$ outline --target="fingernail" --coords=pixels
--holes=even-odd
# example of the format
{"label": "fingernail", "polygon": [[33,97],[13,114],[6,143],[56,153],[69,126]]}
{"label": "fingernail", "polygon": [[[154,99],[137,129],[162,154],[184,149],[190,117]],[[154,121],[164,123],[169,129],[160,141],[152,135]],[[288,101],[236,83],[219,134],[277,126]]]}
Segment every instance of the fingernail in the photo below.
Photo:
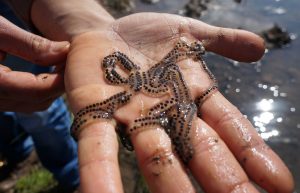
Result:
{"label": "fingernail", "polygon": [[55,42],[54,44],[53,51],[56,52],[63,52],[68,51],[69,47],[70,47],[70,43],[68,41],[64,41],[62,42]]}

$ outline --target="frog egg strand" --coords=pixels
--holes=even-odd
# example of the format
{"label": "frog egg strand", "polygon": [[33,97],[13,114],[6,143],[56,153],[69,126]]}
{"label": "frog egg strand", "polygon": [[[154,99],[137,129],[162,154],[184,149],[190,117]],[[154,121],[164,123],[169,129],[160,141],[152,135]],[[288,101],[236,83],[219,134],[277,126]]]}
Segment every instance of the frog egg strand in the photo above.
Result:
{"label": "frog egg strand", "polygon": [[[209,70],[201,57],[204,54],[205,50],[201,42],[197,41],[189,45],[186,42],[180,41],[175,46],[162,60],[145,72],[139,72],[140,68],[136,65],[124,54],[120,52],[116,52],[104,58],[102,63],[106,80],[111,84],[118,85],[128,85],[131,90],[135,92],[141,91],[150,96],[160,96],[166,94],[170,90],[173,95],[171,99],[160,103],[149,109],[147,117],[136,119],[133,126],[129,131],[129,133],[138,131],[141,128],[153,125],[158,125],[165,129],[165,130],[170,137],[174,146],[176,152],[184,163],[188,163],[193,154],[193,147],[190,142],[190,131],[192,127],[192,122],[197,110],[181,72],[177,64],[178,62],[187,58],[191,58],[195,60],[199,60],[204,70],[212,81],[217,82],[213,75]],[[111,118],[113,114],[120,106],[129,102],[131,95],[125,92],[122,92],[100,103],[93,104],[78,112],[78,118],[75,118],[74,125],[79,128],[91,119],[106,118]],[[116,64],[129,73],[128,78],[122,77],[116,70]],[[196,100],[201,102],[216,86],[212,86]],[[122,139],[130,141],[129,136],[127,135]]]}

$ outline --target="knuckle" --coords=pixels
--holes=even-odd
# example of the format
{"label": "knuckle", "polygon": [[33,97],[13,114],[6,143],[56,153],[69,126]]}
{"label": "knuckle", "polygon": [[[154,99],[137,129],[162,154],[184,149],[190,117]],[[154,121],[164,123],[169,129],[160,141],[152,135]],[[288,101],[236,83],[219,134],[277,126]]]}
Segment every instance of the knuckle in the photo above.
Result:
{"label": "knuckle", "polygon": [[138,160],[139,165],[149,174],[160,175],[156,172],[163,170],[166,166],[173,164],[175,160],[177,160],[172,150],[171,140],[165,131],[160,129],[154,129],[156,130],[151,129],[144,130],[137,133],[132,133],[134,134],[130,136],[133,143]]}
{"label": "knuckle", "polygon": [[[227,133],[227,136],[234,136],[238,137],[236,141],[234,142],[229,142],[228,146],[232,146],[233,144],[237,144],[235,150],[234,149],[236,156],[237,154],[239,159],[244,156],[241,156],[245,153],[250,152],[248,151],[249,149],[251,153],[253,149],[256,149],[265,148],[266,146],[263,140],[258,134],[256,130],[253,127],[249,120],[234,106],[233,106],[220,117],[216,124],[215,129],[221,136],[223,139],[222,134]],[[230,132],[224,132],[223,132],[218,129],[224,129],[225,127],[228,131],[230,128]],[[225,142],[228,142],[228,139],[226,139]]]}
{"label": "knuckle", "polygon": [[147,173],[154,176],[159,176],[170,166],[176,163],[176,158],[171,149],[165,148],[160,148],[162,149],[157,149],[153,152],[145,157],[140,164],[146,173]]}
{"label": "knuckle", "polygon": [[145,166],[146,167],[156,165],[156,166],[159,165],[172,162],[173,158],[174,160],[174,155],[171,148],[165,147],[157,147],[157,148],[152,151],[153,152],[148,152],[148,153],[144,155],[143,159],[141,161],[141,165]]}
{"label": "knuckle", "polygon": [[232,42],[238,42],[239,40],[239,34],[237,30],[235,29],[228,29],[232,32],[230,33],[232,37]]}
{"label": "knuckle", "polygon": [[224,31],[225,29],[221,27],[218,27],[217,31],[216,36],[218,40],[219,41],[223,41],[225,38],[225,32]]}
{"label": "knuckle", "polygon": [[242,114],[237,108],[236,106],[233,106],[229,109],[231,110],[224,111],[222,115],[220,116],[216,122],[216,125],[219,126],[225,125],[227,123],[231,122],[235,122],[237,120],[242,120],[246,119]]}
{"label": "knuckle", "polygon": [[260,140],[255,140],[250,143],[250,142],[243,146],[241,148],[237,157],[238,161],[240,162],[242,166],[245,166],[247,163],[247,158],[252,157],[250,156],[254,153],[252,152],[262,152],[269,151],[270,149],[268,145],[262,141]]}
{"label": "knuckle", "polygon": [[[104,120],[98,120],[92,124],[85,126],[84,127],[79,135],[78,141],[81,145],[82,149],[79,150],[79,154],[81,155],[85,154],[86,156],[81,157],[80,167],[81,169],[92,164],[113,165],[117,165],[117,159],[118,143],[115,132],[112,125],[108,122]],[[90,147],[96,147],[97,150],[94,149]],[[89,149],[89,152],[83,151]],[[87,156],[91,153],[93,156]]]}
{"label": "knuckle", "polygon": [[36,54],[36,56],[38,56],[44,52],[46,52],[50,50],[51,46],[51,41],[48,40],[42,37],[35,35],[30,34],[28,38],[30,43],[29,42],[30,48],[30,50],[34,53],[32,54]]}
{"label": "knuckle", "polygon": [[212,150],[216,147],[220,145],[221,145],[222,140],[217,136],[209,136],[200,140],[196,140],[193,142],[193,146],[195,151],[195,157],[200,155],[206,152],[210,152],[210,150]]}
{"label": "knuckle", "polygon": [[79,168],[81,171],[86,169],[89,170],[89,168],[94,166],[95,164],[98,168],[100,164],[101,165],[111,166],[116,164],[116,160],[109,158],[102,156],[104,157],[100,157],[86,161],[81,161],[79,164]]}
{"label": "knuckle", "polygon": [[249,186],[250,184],[248,180],[246,179],[241,179],[232,185],[230,190],[229,193],[234,193],[243,192],[247,191],[248,193]]}

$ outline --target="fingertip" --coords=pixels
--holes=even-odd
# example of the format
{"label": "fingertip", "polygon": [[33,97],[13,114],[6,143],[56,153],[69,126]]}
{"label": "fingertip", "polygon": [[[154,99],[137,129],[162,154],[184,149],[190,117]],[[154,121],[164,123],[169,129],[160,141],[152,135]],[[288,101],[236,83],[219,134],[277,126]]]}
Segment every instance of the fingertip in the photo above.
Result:
{"label": "fingertip", "polygon": [[[260,60],[263,56],[265,52],[265,43],[263,39],[259,36],[258,35],[248,31],[243,30],[239,30],[241,34],[240,37],[242,39],[241,42],[242,46],[246,49],[248,50],[249,48],[249,52],[245,50],[245,52],[241,54],[241,61],[246,62],[254,62]],[[241,52],[244,50],[242,48]]]}
{"label": "fingertip", "polygon": [[214,30],[208,39],[204,39],[204,44],[207,50],[241,62],[253,62],[257,61],[263,57],[265,50],[264,40],[259,36],[251,32],[243,30],[237,29],[222,28],[214,27]]}
{"label": "fingertip", "polygon": [[276,190],[273,192],[289,193],[290,193],[294,192],[295,186],[294,181],[292,175],[288,170],[288,168],[285,173],[285,175],[282,175],[279,180],[279,181],[283,183],[281,185],[277,185]]}
{"label": "fingertip", "polygon": [[[290,172],[278,155],[267,146],[247,119],[228,101],[220,93],[216,93],[206,100],[202,106],[201,113],[205,121],[214,128],[234,154],[248,175],[253,181],[266,190],[271,193],[292,193],[294,188],[294,183],[293,178]],[[219,112],[218,116],[216,116],[216,112]]]}
{"label": "fingertip", "polygon": [[293,177],[291,173],[284,163],[281,160],[273,151],[272,153],[273,153],[275,158],[272,159],[276,160],[273,162],[277,162],[277,171],[275,172],[270,172],[268,178],[265,178],[266,181],[258,182],[262,184],[260,185],[265,188],[268,192],[273,193],[279,193],[277,192],[284,193],[290,193],[294,192],[294,190],[295,186]]}
{"label": "fingertip", "polygon": [[55,53],[67,53],[70,47],[70,43],[68,41],[56,42],[53,41],[52,51]]}
{"label": "fingertip", "polygon": [[264,40],[259,36],[251,32],[245,30],[237,29],[225,28],[213,26],[194,19],[190,19],[190,31],[193,36],[199,40],[203,41],[205,47],[207,51],[210,51],[235,60],[242,62],[251,62],[258,61],[263,56],[265,51],[265,47]]}
{"label": "fingertip", "polygon": [[[264,182],[258,182],[258,184],[266,190],[271,193],[279,193],[277,192],[284,193],[290,193],[294,192],[294,181],[292,176],[288,169],[282,169],[284,170],[280,171],[276,174],[271,174],[269,179],[265,179],[268,181]],[[275,179],[277,180],[274,180]]]}
{"label": "fingertip", "polygon": [[[293,178],[290,172],[279,156],[266,145],[262,143],[261,145],[257,145],[256,147],[250,148],[241,153],[242,156],[239,158],[241,163],[247,172],[250,178],[260,186],[266,190],[271,193],[292,193],[294,189],[294,183]],[[256,163],[260,163],[259,165]]]}

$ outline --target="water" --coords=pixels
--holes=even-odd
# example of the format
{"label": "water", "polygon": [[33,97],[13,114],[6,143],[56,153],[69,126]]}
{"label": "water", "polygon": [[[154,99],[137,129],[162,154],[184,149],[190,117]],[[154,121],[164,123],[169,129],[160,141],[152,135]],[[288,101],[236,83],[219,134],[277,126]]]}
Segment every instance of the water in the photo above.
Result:
{"label": "water", "polygon": [[[213,64],[216,75],[220,81],[221,89],[226,97],[236,105],[245,114],[268,144],[276,151],[285,162],[292,172],[296,183],[296,191],[300,193],[300,157],[299,152],[300,142],[300,104],[299,102],[300,94],[299,90],[300,86],[300,69],[299,65],[300,61],[299,53],[300,49],[300,41],[298,37],[300,33],[300,14],[298,9],[300,5],[300,1],[295,0],[285,1],[267,0],[265,1],[254,0],[250,1],[245,1],[240,5],[245,9],[249,10],[258,17],[263,18],[263,23],[274,22],[288,30],[292,35],[293,40],[291,44],[281,49],[277,49],[269,50],[265,55],[262,60],[252,65],[242,64],[224,59],[217,56],[209,56],[208,60]],[[251,30],[251,25],[247,27]]]}
{"label": "water", "polygon": [[[267,50],[265,55],[259,62],[251,64],[238,63],[213,54],[208,54],[206,59],[219,81],[221,92],[246,115],[266,142],[273,148],[285,162],[292,172],[296,183],[296,191],[300,192],[300,119],[300,94],[299,90],[300,86],[300,59],[299,55],[300,51],[300,14],[299,10],[300,4],[300,0],[245,0],[240,4],[236,4],[230,0],[213,0],[209,8],[209,12],[200,18],[205,22],[220,26],[228,27],[241,28],[256,32],[269,28],[275,23],[289,31],[293,40],[291,44],[279,49]],[[187,1],[174,0],[174,1],[161,0],[158,4],[148,6],[138,3],[137,11],[154,11],[176,13]]]}

